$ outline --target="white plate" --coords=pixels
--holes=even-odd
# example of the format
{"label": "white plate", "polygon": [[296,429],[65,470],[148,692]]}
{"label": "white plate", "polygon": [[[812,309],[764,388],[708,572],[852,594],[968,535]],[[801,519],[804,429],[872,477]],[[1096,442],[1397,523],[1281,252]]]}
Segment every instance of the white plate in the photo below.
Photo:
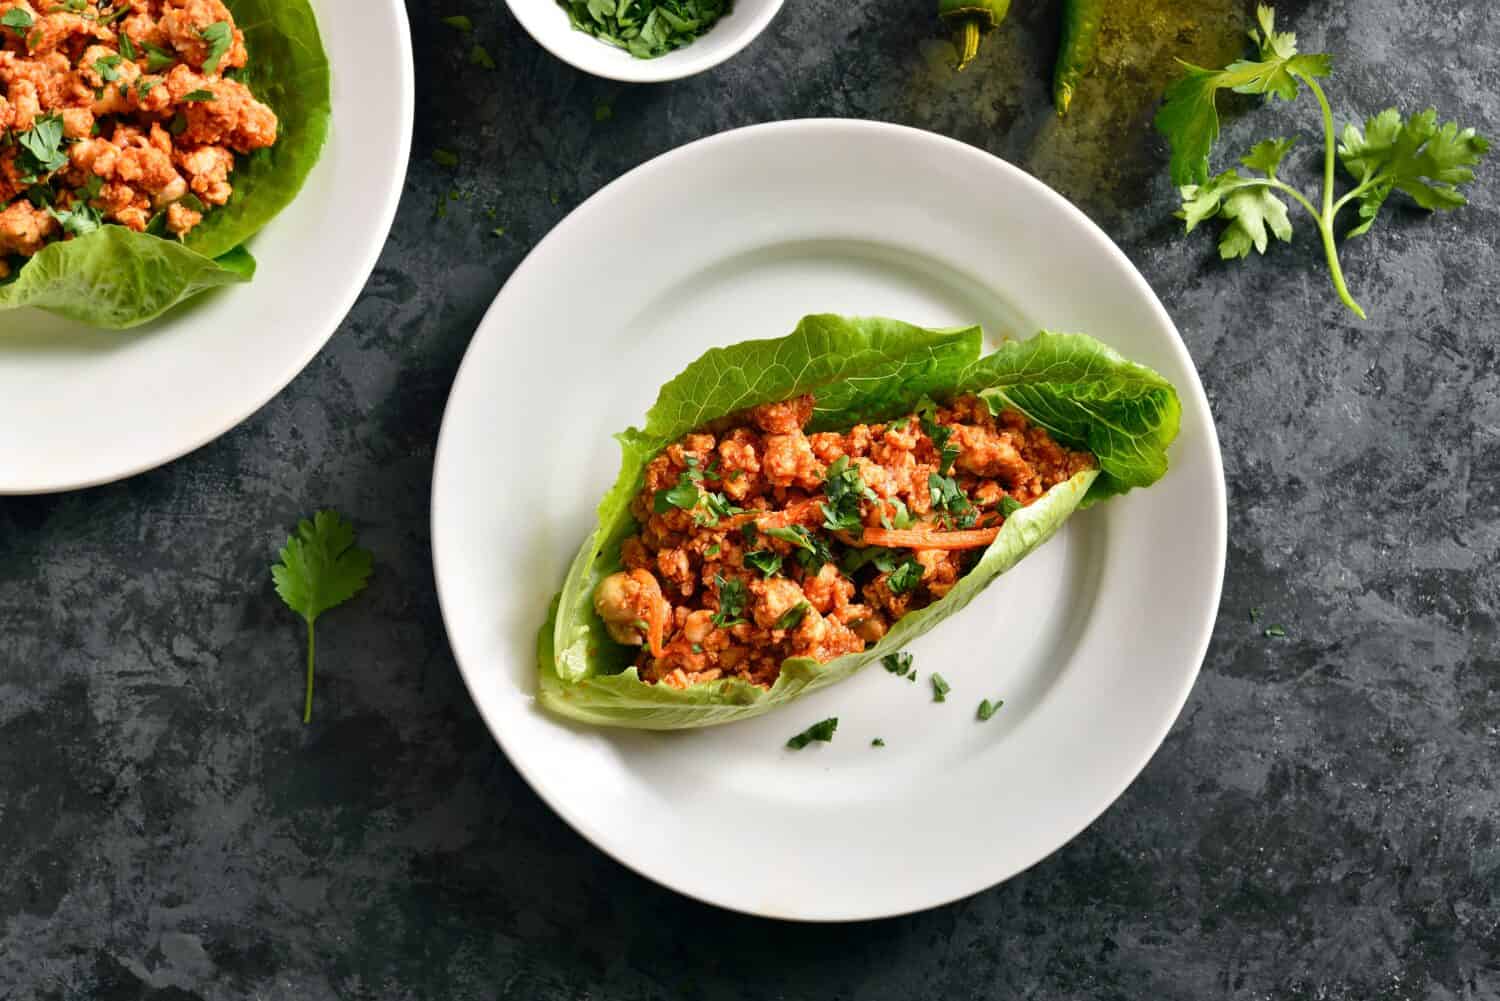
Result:
{"label": "white plate", "polygon": [[137,330],[109,333],[32,310],[0,313],[0,494],[35,493],[84,487],[130,476],[179,457],[233,428],[274,396],[314,357],[344,319],[374,266],[396,212],[409,152],[414,103],[413,70],[408,25],[401,0],[313,0],[332,70],[333,121],[328,145],[297,199],[248,244],[259,264],[254,282],[206,295]]}
{"label": "white plate", "polygon": [[[1193,363],[1157,298],[1119,250],[1084,215],[1030,176],[974,148],[924,132],[867,122],[801,121],[743,129],[680,148],[630,173],[583,204],[535,249],[502,290],[474,338],[451,395],[437,452],[432,511],[435,573],[451,644],[478,707],[511,761],[552,808],[598,846],[642,874],[700,900],[759,915],[812,920],[865,919],[913,911],[960,898],[1012,876],[1072,839],[1123,791],[1159,745],[1189,692],[1208,642],[1221,588],[1226,536],[1225,490],[1215,431]],[[1170,377],[1182,394],[1183,427],[1164,481],[1086,512],[971,605],[912,646],[923,681],[915,687],[878,668],[758,719],[700,731],[660,734],[570,726],[534,706],[536,629],[619,464],[611,433],[640,421],[658,386],[709,346],[789,332],[803,314],[822,311],[888,315],[932,326],[982,321],[991,335],[1026,336],[1039,327],[1087,331]],[[835,741],[792,753],[782,743],[814,720],[839,716]],[[938,669],[954,688],[946,703],[932,704],[926,674]],[[974,719],[981,698],[1006,700],[988,724]]]}
{"label": "white plate", "polygon": [[599,77],[626,82],[660,82],[683,78],[708,70],[737,54],[763,31],[782,7],[783,0],[736,0],[730,13],[690,44],[658,58],[643,60],[572,27],[568,14],[557,0],[506,0],[512,13],[533,38],[556,57],[579,69]]}

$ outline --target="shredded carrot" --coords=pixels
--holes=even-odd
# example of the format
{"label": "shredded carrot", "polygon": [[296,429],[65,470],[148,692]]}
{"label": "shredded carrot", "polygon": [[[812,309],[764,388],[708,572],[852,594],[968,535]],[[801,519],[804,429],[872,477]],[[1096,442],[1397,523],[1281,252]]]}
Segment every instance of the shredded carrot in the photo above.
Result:
{"label": "shredded carrot", "polygon": [[1000,526],[992,528],[954,531],[935,531],[924,529],[886,529],[882,527],[869,527],[864,530],[861,542],[867,545],[924,550],[962,550],[986,547],[993,543],[1000,531]]}
{"label": "shredded carrot", "polygon": [[638,569],[631,572],[631,578],[637,582],[648,604],[647,635],[650,650],[654,658],[663,657],[663,642],[670,606],[662,595],[659,584],[653,574],[645,570]]}
{"label": "shredded carrot", "polygon": [[754,522],[762,529],[786,527],[793,525],[816,526],[821,524],[824,518],[821,507],[822,501],[818,498],[807,498],[789,503],[784,511],[749,511],[721,520],[717,527],[736,528],[748,522]]}

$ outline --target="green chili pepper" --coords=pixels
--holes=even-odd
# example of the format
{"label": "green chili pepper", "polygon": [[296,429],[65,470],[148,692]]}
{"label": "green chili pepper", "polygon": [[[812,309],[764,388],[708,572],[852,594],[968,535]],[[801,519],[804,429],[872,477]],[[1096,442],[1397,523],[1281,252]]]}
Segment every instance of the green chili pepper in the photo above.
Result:
{"label": "green chili pepper", "polygon": [[1075,89],[1093,57],[1107,0],[1065,0],[1061,42],[1054,75],[1054,100],[1059,116],[1067,113]]}
{"label": "green chili pepper", "polygon": [[977,54],[981,35],[997,28],[1007,15],[1011,0],[939,0],[939,16],[954,33],[954,43],[958,50],[957,69],[962,70]]}

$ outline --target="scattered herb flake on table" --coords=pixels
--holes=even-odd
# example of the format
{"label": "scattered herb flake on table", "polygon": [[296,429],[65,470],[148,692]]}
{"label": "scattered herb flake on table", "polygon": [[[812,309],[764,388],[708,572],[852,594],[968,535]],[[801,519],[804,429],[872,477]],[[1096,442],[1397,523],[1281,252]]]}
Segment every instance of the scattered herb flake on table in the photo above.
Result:
{"label": "scattered herb flake on table", "polygon": [[876,737],[871,742],[871,747],[882,748],[886,746],[885,741],[881,737]]}
{"label": "scattered herb flake on table", "polygon": [[281,562],[271,568],[276,591],[289,608],[304,618],[307,624],[307,651],[304,723],[311,722],[315,652],[314,624],[322,613],[347,601],[365,588],[372,569],[373,558],[370,552],[355,546],[355,533],[352,524],[334,511],[324,510],[316,513],[313,519],[300,521],[296,532],[279,552]]}
{"label": "scattered herb flake on table", "polygon": [[707,31],[732,8],[732,0],[558,0],[574,27],[642,59],[655,58],[689,44]]}
{"label": "scattered herb flake on table", "polygon": [[1285,628],[1279,624],[1273,624],[1264,629],[1264,635],[1268,638],[1284,638],[1287,634]]}
{"label": "scattered herb flake on table", "polygon": [[794,750],[802,749],[814,741],[830,742],[837,728],[838,722],[838,717],[830,717],[812,725],[800,733],[790,738],[786,743],[787,747]]}
{"label": "scattered herb flake on table", "polygon": [[442,148],[436,148],[431,155],[434,162],[441,166],[449,168],[454,168],[458,166],[460,162],[460,158],[458,154],[452,151]]}
{"label": "scattered herb flake on table", "polygon": [[473,29],[472,21],[469,17],[462,15],[455,15],[442,18],[442,22],[446,25],[455,29],[463,33],[470,33]]}
{"label": "scattered herb flake on table", "polygon": [[986,698],[980,704],[977,710],[977,718],[981,721],[987,721],[992,718],[996,711],[1004,705],[1004,699],[999,699],[992,702]]}
{"label": "scattered herb flake on table", "polygon": [[881,662],[887,671],[899,677],[906,677],[912,673],[913,655],[906,652],[895,652],[881,657]]}
{"label": "scattered herb flake on table", "polygon": [[478,43],[471,47],[469,58],[469,62],[486,70],[496,70],[496,64],[486,48]]}

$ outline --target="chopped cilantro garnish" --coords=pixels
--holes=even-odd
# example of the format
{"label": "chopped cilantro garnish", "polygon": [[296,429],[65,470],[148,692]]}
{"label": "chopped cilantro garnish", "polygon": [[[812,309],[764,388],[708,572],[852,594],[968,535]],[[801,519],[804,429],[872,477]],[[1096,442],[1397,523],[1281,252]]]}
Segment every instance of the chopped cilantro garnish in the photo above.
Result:
{"label": "chopped cilantro garnish", "polygon": [[454,168],[458,166],[460,162],[460,158],[458,154],[450,150],[443,148],[435,148],[432,153],[432,160],[439,165],[448,168]]}
{"label": "chopped cilantro garnish", "polygon": [[62,150],[64,135],[64,125],[60,115],[52,114],[36,118],[31,129],[13,135],[21,150],[16,162],[24,178],[28,176],[40,177],[62,168],[69,160]]}
{"label": "chopped cilantro garnish", "polygon": [[909,559],[888,574],[887,585],[893,595],[900,595],[908,593],[919,585],[923,577],[924,570],[921,564],[914,559]]}
{"label": "chopped cilantro garnish", "polygon": [[147,54],[147,71],[154,73],[172,66],[178,61],[175,52],[160,47],[148,42],[143,44]]}
{"label": "chopped cilantro garnish", "polygon": [[174,136],[180,136],[188,129],[188,121],[186,115],[179,111],[169,123],[168,128],[169,133]]}
{"label": "chopped cilantro garnish", "polygon": [[1287,636],[1286,629],[1281,625],[1277,624],[1273,624],[1264,629],[1264,635],[1269,638],[1283,638]]}
{"label": "chopped cilantro garnish", "polygon": [[207,102],[216,100],[216,96],[211,90],[203,89],[196,89],[184,95],[181,100],[187,102]]}
{"label": "chopped cilantro garnish", "polygon": [[952,687],[939,674],[935,672],[930,676],[933,692],[933,702],[944,702]]}
{"label": "chopped cilantro garnish", "polygon": [[230,48],[234,39],[233,30],[229,23],[224,21],[218,21],[208,25],[199,32],[200,38],[209,44],[208,52],[202,67],[203,73],[212,75],[217,72],[223,58]]}
{"label": "chopped cilantro garnish", "polygon": [[996,700],[993,702],[985,698],[980,704],[977,711],[977,718],[981,721],[988,721],[1004,703],[1003,699]]}
{"label": "chopped cilantro garnish", "polygon": [[951,445],[944,445],[941,450],[939,458],[939,472],[944,475],[948,475],[951,472],[953,464],[960,454],[960,450],[957,446]]}
{"label": "chopped cilantro garnish", "polygon": [[851,463],[847,456],[841,456],[828,467],[824,488],[828,503],[821,506],[825,519],[825,527],[834,531],[845,531],[858,535],[862,533],[863,524],[860,505],[862,500],[875,501],[879,499],[865,482],[858,466]]}
{"label": "chopped cilantro garnish", "polygon": [[744,557],[745,564],[760,571],[764,577],[770,577],[780,572],[782,567],[783,557],[779,554],[769,550],[762,550],[746,553]]}
{"label": "chopped cilantro garnish", "polygon": [[945,512],[943,520],[960,528],[969,528],[977,521],[978,513],[974,508],[966,495],[953,478],[933,473],[929,475],[929,489],[933,510]]}
{"label": "chopped cilantro garnish", "polygon": [[838,717],[831,717],[815,723],[786,742],[787,747],[794,750],[801,749],[813,742],[830,742],[837,728],[838,722]]}
{"label": "chopped cilantro garnish", "polygon": [[802,601],[785,612],[774,624],[773,628],[780,630],[789,630],[794,628],[803,620],[810,608],[807,602]]}
{"label": "chopped cilantro garnish", "polygon": [[722,546],[718,543],[716,543],[704,550],[704,558],[713,558],[718,556],[722,551]]}
{"label": "chopped cilantro garnish", "polygon": [[1000,501],[999,506],[1001,512],[1004,517],[1008,518],[1023,507],[1021,503],[1012,497],[1008,496],[1003,496]]}
{"label": "chopped cilantro garnish", "polygon": [[833,560],[833,554],[826,541],[812,534],[806,527],[799,525],[782,527],[772,527],[764,530],[765,534],[789,543],[797,548],[796,557],[800,566],[809,574],[817,574],[825,564]]}
{"label": "chopped cilantro garnish", "polygon": [[880,748],[886,746],[885,741],[881,737],[876,737],[871,742],[872,747]]}
{"label": "chopped cilantro garnish", "polygon": [[122,56],[128,60],[133,61],[138,57],[133,43],[130,37],[122,31],[117,36],[119,49]]}
{"label": "chopped cilantro garnish", "polygon": [[715,575],[715,580],[719,593],[719,609],[712,618],[712,623],[716,626],[728,626],[744,621],[741,616],[748,598],[748,590],[743,582],[737,578],[726,578],[721,575]]}
{"label": "chopped cilantro garnish", "polygon": [[92,68],[105,83],[117,81],[119,77],[119,67],[123,57],[119,54],[110,54],[99,58],[93,63]]}
{"label": "chopped cilantro garnish", "polygon": [[906,652],[896,652],[881,657],[881,664],[888,672],[900,677],[905,677],[912,673],[913,655]]}
{"label": "chopped cilantro garnish", "polygon": [[13,7],[0,16],[0,27],[9,28],[19,36],[24,36],[25,32],[35,23],[33,17],[26,9],[19,7]]}

